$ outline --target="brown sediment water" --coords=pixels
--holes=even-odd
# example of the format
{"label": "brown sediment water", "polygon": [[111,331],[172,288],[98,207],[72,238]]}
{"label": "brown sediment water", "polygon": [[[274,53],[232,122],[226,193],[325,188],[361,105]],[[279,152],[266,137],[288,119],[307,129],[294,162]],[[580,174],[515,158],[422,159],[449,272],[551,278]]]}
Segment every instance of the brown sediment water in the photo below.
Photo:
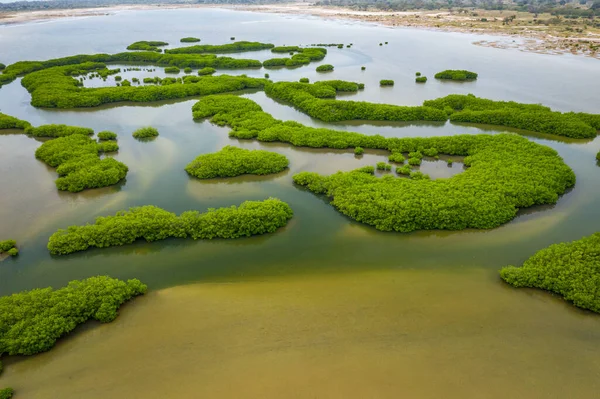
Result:
{"label": "brown sediment water", "polygon": [[298,278],[272,278],[235,283],[187,285],[153,292],[125,306],[116,322],[82,330],[59,344],[49,352],[28,358],[8,360],[2,382],[27,398],[154,398],[177,397],[244,398],[505,398],[594,398],[600,386],[600,318],[574,309],[557,298],[532,290],[514,290],[480,270],[458,270],[445,272],[412,270],[336,274]]}

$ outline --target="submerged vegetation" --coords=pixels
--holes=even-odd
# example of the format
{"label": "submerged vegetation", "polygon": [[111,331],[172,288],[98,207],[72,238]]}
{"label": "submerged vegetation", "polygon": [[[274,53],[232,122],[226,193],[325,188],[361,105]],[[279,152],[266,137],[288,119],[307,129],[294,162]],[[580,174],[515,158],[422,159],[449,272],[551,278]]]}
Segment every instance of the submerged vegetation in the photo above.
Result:
{"label": "submerged vegetation", "polygon": [[71,281],[66,287],[55,290],[51,288],[37,289],[0,297],[0,354],[6,353],[10,355],[31,355],[51,349],[58,339],[72,331],[79,325],[91,319],[105,323],[113,321],[118,315],[117,311],[122,304],[136,296],[146,293],[147,287],[136,279],[122,281],[105,276],[97,276],[78,281]]}
{"label": "submerged vegetation", "polygon": [[256,42],[242,41],[220,45],[199,45],[170,49],[165,50],[165,53],[174,54],[192,54],[215,53],[231,53],[238,52],[257,51],[274,48],[274,44]]}
{"label": "submerged vegetation", "polygon": [[134,131],[132,134],[133,137],[139,139],[144,139],[158,137],[159,133],[157,129],[152,127],[143,127]]}
{"label": "submerged vegetation", "polygon": [[133,43],[127,47],[127,50],[135,50],[150,51],[161,52],[162,50],[158,48],[160,47],[167,46],[169,43],[164,42],[160,41],[139,41],[134,43]]}
{"label": "submerged vegetation", "polygon": [[128,171],[126,165],[112,158],[100,159],[99,153],[119,149],[115,142],[98,143],[86,135],[76,134],[50,140],[41,145],[36,151],[35,156],[52,167],[56,167],[59,177],[55,182],[58,189],[77,192],[90,188],[98,188],[113,185],[124,179]]}
{"label": "submerged vegetation", "polygon": [[0,114],[0,130],[5,129],[26,129],[31,126],[29,122],[1,113]]}
{"label": "submerged vegetation", "polygon": [[288,167],[289,161],[286,157],[277,153],[263,150],[249,150],[231,146],[227,146],[215,153],[205,154],[199,156],[186,166],[185,170],[191,175],[201,179],[206,179],[220,177],[232,177],[247,174],[261,175],[272,174],[280,172]]}
{"label": "submerged vegetation", "polygon": [[526,261],[521,267],[509,266],[502,269],[500,273],[503,280],[515,287],[527,287],[538,288],[559,294],[578,307],[600,313],[600,233],[596,233],[590,236],[572,242],[555,244],[538,252]]}
{"label": "submerged vegetation", "polygon": [[280,227],[284,227],[294,214],[288,204],[277,199],[270,198],[263,201],[246,201],[238,207],[234,206],[216,209],[210,208],[207,212],[187,211],[178,216],[155,206],[147,206],[131,208],[127,211],[116,212],[116,216],[98,217],[94,223],[81,226],[70,226],[67,230],[60,229],[49,238],[48,249],[53,254],[64,255],[94,247],[99,248],[129,244],[142,238],[149,242],[166,239],[170,237],[200,239],[226,238],[230,239],[275,232]]}
{"label": "submerged vegetation", "polygon": [[461,81],[472,80],[476,80],[479,74],[472,72],[464,70],[447,70],[434,74],[436,79]]}

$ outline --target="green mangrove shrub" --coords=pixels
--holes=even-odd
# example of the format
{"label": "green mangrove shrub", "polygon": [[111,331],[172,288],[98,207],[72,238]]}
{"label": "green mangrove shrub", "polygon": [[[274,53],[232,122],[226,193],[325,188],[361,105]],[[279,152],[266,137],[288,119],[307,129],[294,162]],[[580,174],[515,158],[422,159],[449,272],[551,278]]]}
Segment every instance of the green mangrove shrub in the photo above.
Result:
{"label": "green mangrove shrub", "polygon": [[6,67],[6,65],[2,63],[0,63],[0,71],[4,70]]}
{"label": "green mangrove shrub", "polygon": [[272,48],[271,47],[271,52],[276,53],[285,53],[296,52],[301,51],[301,48],[297,46],[277,46]]}
{"label": "green mangrove shrub", "polygon": [[472,72],[464,70],[447,70],[434,74],[436,79],[461,81],[472,80],[476,80],[479,74]]}
{"label": "green mangrove shrub", "polygon": [[246,174],[263,175],[277,173],[287,168],[289,164],[289,160],[284,156],[277,153],[263,150],[249,150],[231,146],[227,146],[215,153],[205,154],[199,156],[186,166],[185,170],[192,176],[202,179],[207,179],[221,177],[232,177]]}
{"label": "green mangrove shrub", "polygon": [[180,42],[185,43],[190,43],[198,42],[202,41],[198,38],[194,37],[185,37],[180,39]]}
{"label": "green mangrove shrub", "polygon": [[301,83],[309,83],[309,79],[307,78],[300,78],[299,81]]}
{"label": "green mangrove shrub", "polygon": [[[238,52],[259,51],[276,47],[272,44],[256,42],[242,41],[220,45],[197,45],[164,50],[166,54],[195,54],[218,53],[233,53]],[[235,41],[235,38],[230,39]]]}
{"label": "green mangrove shrub", "polygon": [[164,72],[167,73],[172,73],[176,74],[180,73],[180,68],[173,66],[169,67],[164,68]]}
{"label": "green mangrove shrub", "polygon": [[114,79],[117,83],[118,82],[122,81],[122,77],[119,75],[118,75],[114,77]]}
{"label": "green mangrove shrub", "polygon": [[135,138],[141,139],[158,137],[159,133],[157,129],[152,127],[143,127],[134,131],[132,135]]}
{"label": "green mangrove shrub", "polygon": [[[16,247],[16,241],[14,240],[3,240],[5,241],[0,241],[0,254],[5,253],[6,253],[11,256],[15,256],[18,254],[18,250]],[[0,368],[0,373],[1,371],[1,366]]]}
{"label": "green mangrove shrub", "polygon": [[51,253],[57,255],[64,255],[94,247],[101,248],[129,244],[139,239],[144,239],[149,242],[166,239],[170,237],[200,239],[226,238],[230,239],[275,232],[278,228],[285,226],[293,214],[288,204],[277,199],[270,198],[263,201],[246,201],[238,207],[234,206],[216,209],[210,208],[207,212],[187,211],[178,216],[155,206],[147,206],[131,208],[127,211],[117,212],[114,216],[98,217],[94,223],[81,226],[71,226],[65,230],[58,230],[49,239],[48,248]]}
{"label": "green mangrove shrub", "polygon": [[416,72],[415,76],[416,74],[416,77],[420,77],[421,76],[421,72]]}
{"label": "green mangrove shrub", "polygon": [[99,140],[116,140],[117,138],[117,134],[113,132],[109,131],[102,131],[96,134]]}
{"label": "green mangrove shrub", "polygon": [[11,387],[7,388],[0,389],[0,399],[10,399],[12,398],[14,394],[14,391]]}
{"label": "green mangrove shrub", "polygon": [[118,151],[119,147],[116,141],[106,141],[98,143],[98,151],[102,153],[107,153],[114,152]]}
{"label": "green mangrove shrub", "polygon": [[380,86],[392,86],[394,85],[394,81],[393,80],[389,80],[383,79],[385,80],[380,80]]}
{"label": "green mangrove shrub", "polygon": [[361,68],[362,71],[366,70],[366,68],[367,67],[363,66]]}
{"label": "green mangrove shrub", "polygon": [[410,165],[407,164],[400,167],[397,167],[395,171],[396,171],[397,174],[408,176],[412,173],[412,169],[411,169]]}
{"label": "green mangrove shrub", "polygon": [[364,149],[362,147],[358,146],[354,148],[354,154],[357,155],[362,155],[364,153]]}
{"label": "green mangrove shrub", "polygon": [[160,47],[166,46],[170,43],[159,41],[139,41],[133,43],[127,47],[127,50],[137,50],[146,51],[161,52],[162,50],[158,48]]}
{"label": "green mangrove shrub", "polygon": [[50,166],[56,167],[59,177],[55,182],[58,189],[76,192],[91,188],[98,188],[113,185],[124,179],[128,171],[126,165],[112,158],[99,159],[98,153],[106,150],[110,144],[117,145],[113,142],[97,143],[88,136],[78,134],[56,138],[43,143],[36,151],[35,156]]}
{"label": "green mangrove shrub", "polygon": [[390,162],[399,163],[403,163],[405,162],[405,158],[402,153],[398,152],[393,152],[393,153],[389,155],[388,160]]}
{"label": "green mangrove shrub", "polygon": [[51,288],[37,289],[0,297],[0,353],[6,353],[10,355],[31,355],[51,349],[58,339],[69,333],[79,325],[91,319],[105,323],[113,321],[118,315],[117,311],[122,304],[139,295],[145,294],[148,288],[137,279],[123,281],[104,276],[97,276],[78,281],[70,281],[66,287],[55,290]]}
{"label": "green mangrove shrub", "polygon": [[572,242],[555,244],[539,251],[526,261],[521,267],[509,266],[500,269],[500,275],[503,280],[517,288],[524,287],[537,288],[556,293],[578,307],[600,313],[600,232]]}
{"label": "green mangrove shrub", "polygon": [[185,68],[184,69],[184,73],[189,74],[192,72],[192,68],[188,67],[187,67]]}
{"label": "green mangrove shrub", "polygon": [[600,161],[600,151],[599,151],[596,156],[596,160],[599,161]]}
{"label": "green mangrove shrub", "polygon": [[29,126],[25,129],[25,133],[32,136],[37,137],[51,137],[49,138],[63,137],[73,135],[82,135],[89,136],[94,134],[93,129],[89,128],[82,127],[76,126],[70,126],[62,124],[50,124],[48,125],[43,125],[36,127]]}
{"label": "green mangrove shrub", "polygon": [[198,75],[200,76],[211,75],[215,73],[217,69],[209,67],[206,67],[199,70],[198,71]]}
{"label": "green mangrove shrub", "polygon": [[427,81],[427,77],[421,76],[420,76],[415,79],[416,83],[426,83]]}
{"label": "green mangrove shrub", "polygon": [[1,113],[0,114],[0,130],[5,129],[26,129],[31,126],[29,122]]}
{"label": "green mangrove shrub", "polygon": [[319,65],[316,69],[317,72],[327,72],[332,71],[334,70],[334,66],[330,64],[322,64],[324,65]]}
{"label": "green mangrove shrub", "polygon": [[383,171],[387,171],[391,170],[391,165],[388,164],[384,162],[378,162],[376,165],[376,169],[379,170]]}

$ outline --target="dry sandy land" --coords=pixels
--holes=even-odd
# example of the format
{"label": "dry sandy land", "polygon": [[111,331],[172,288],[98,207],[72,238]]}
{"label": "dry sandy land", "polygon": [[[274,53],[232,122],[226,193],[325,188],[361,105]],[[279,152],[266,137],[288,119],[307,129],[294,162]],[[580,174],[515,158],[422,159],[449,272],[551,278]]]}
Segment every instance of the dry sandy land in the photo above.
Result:
{"label": "dry sandy land", "polygon": [[[468,10],[461,12],[457,10],[413,11],[406,12],[382,11],[360,11],[336,7],[313,6],[307,3],[292,3],[275,5],[142,5],[99,8],[0,13],[0,25],[22,23],[61,18],[108,15],[121,11],[137,10],[189,8],[224,8],[248,11],[317,16],[327,18],[349,19],[389,26],[408,27],[467,33],[499,35],[507,38],[495,40],[481,40],[473,43],[477,45],[500,48],[514,48],[524,51],[551,54],[571,54],[588,56],[600,59],[600,29],[588,25],[589,21],[584,19],[570,20],[571,25],[561,24],[555,25],[543,23],[553,17],[548,14],[534,15],[530,13],[506,11]],[[515,17],[505,23],[506,18]]]}

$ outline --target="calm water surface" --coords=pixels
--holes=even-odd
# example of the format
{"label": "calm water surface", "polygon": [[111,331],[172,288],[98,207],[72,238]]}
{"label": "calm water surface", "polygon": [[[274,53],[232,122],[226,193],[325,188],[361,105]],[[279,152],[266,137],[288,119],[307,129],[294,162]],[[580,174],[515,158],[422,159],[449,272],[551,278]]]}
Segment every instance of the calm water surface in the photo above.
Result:
{"label": "calm water surface", "polygon": [[[350,151],[296,148],[283,144],[231,140],[227,129],[192,120],[191,109],[196,99],[147,104],[121,104],[82,110],[46,110],[31,108],[29,95],[17,81],[0,89],[0,111],[38,124],[62,123],[118,132],[120,151],[114,157],[130,166],[127,180],[118,186],[75,194],[56,191],[54,170],[33,157],[41,142],[10,131],[0,133],[0,237],[19,241],[21,256],[0,263],[0,295],[51,285],[57,287],[74,280],[104,273],[119,278],[141,278],[154,292],[127,306],[117,321],[106,326],[84,328],[46,354],[26,359],[9,359],[0,386],[11,385],[26,397],[155,397],[200,395],[211,397],[382,397],[498,397],[594,397],[600,387],[600,317],[575,309],[546,293],[511,289],[499,281],[497,270],[504,265],[521,263],[538,250],[554,242],[574,240],[597,231],[600,218],[600,171],[594,159],[600,141],[563,140],[520,131],[532,140],[556,149],[577,174],[577,185],[554,206],[526,209],[512,222],[490,231],[384,233],[354,222],[336,212],[325,200],[292,185],[292,175],[305,169],[326,174],[387,160],[385,152],[369,151],[359,159]],[[473,46],[482,36],[380,27],[354,22],[329,21],[308,17],[212,10],[127,11],[109,16],[0,27],[0,61],[6,63],[88,53],[119,52],[135,40],[164,40],[177,47],[180,36],[196,36],[209,44],[228,43],[229,37],[290,45],[329,42],[355,43],[351,49],[331,48],[323,62],[335,65],[334,73],[316,74],[315,63],[298,69],[218,71],[260,77],[267,71],[273,80],[340,79],[365,82],[366,90],[343,98],[410,106],[451,93],[469,93],[488,98],[545,104],[562,111],[600,112],[600,66],[598,60],[567,56],[552,56]],[[296,214],[287,227],[272,235],[229,241],[168,240],[52,257],[45,248],[49,236],[58,229],[134,206],[153,204],[177,213],[235,204],[275,196],[289,203]],[[183,167],[199,154],[216,151],[226,145],[268,149],[288,156],[291,169],[273,176],[200,181],[187,176]],[[261,92],[242,92],[278,118],[296,120],[307,125],[395,137],[498,133],[494,127],[436,123],[320,122],[268,98]],[[433,80],[434,73],[449,68],[478,71],[480,80],[468,83],[444,83]],[[438,179],[462,172],[460,162],[449,168],[442,162],[425,162],[420,169]],[[142,143],[131,138],[131,131],[148,124],[157,127],[161,134],[155,141]],[[263,60],[273,56],[267,50],[232,55]],[[126,72],[122,77],[165,76],[159,69],[154,73]],[[417,70],[431,79],[423,86],[413,83]],[[394,88],[379,88],[379,79],[395,79]]]}

